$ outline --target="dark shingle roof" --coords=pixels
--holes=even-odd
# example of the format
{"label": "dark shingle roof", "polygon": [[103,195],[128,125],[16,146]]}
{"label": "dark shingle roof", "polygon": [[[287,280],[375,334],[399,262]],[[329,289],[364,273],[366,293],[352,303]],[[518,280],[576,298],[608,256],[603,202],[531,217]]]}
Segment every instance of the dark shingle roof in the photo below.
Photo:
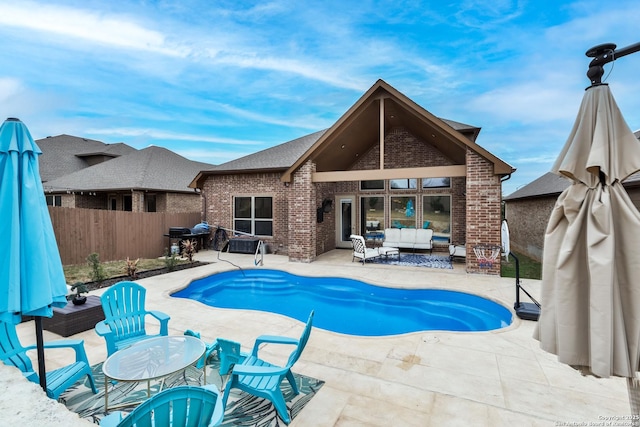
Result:
{"label": "dark shingle roof", "polygon": [[521,188],[508,196],[502,199],[506,201],[524,198],[549,196],[559,194],[571,184],[571,180],[565,177],[562,177],[551,172],[547,172],[547,173]]}
{"label": "dark shingle roof", "polygon": [[213,165],[189,160],[171,151],[161,147],[153,146],[97,164],[43,184],[45,191],[99,191],[140,189],[179,192],[194,192],[188,186],[191,180],[199,171],[212,168]]}
{"label": "dark shingle roof", "polygon": [[86,156],[91,154],[96,155],[104,155],[114,157],[127,154],[137,150],[123,143],[113,144],[106,144],[100,141],[63,134],[56,136],[44,138],[36,141],[43,154],[39,156],[39,166],[41,178],[44,183],[70,174],[86,168],[90,166],[86,160]]}
{"label": "dark shingle roof", "polygon": [[211,169],[215,171],[262,170],[283,170],[288,168],[296,162],[326,131],[325,129],[261,151],[224,163]]}

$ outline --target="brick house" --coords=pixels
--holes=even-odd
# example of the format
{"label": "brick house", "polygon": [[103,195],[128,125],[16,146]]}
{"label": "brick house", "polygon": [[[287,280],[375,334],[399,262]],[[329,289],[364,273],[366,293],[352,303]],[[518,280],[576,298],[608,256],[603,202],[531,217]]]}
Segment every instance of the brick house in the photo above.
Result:
{"label": "brick house", "polygon": [[204,168],[213,167],[209,163],[191,161],[162,147],[153,146],[138,150],[123,143],[109,144],[99,141],[67,135],[44,138],[36,141],[42,152],[39,158],[39,166],[47,203],[52,206],[139,212],[164,212],[169,213],[198,212],[202,210],[200,193],[188,187],[194,175]]}
{"label": "brick house", "polygon": [[449,242],[467,245],[466,271],[499,274],[499,263],[490,269],[480,269],[471,248],[478,243],[501,245],[501,183],[516,170],[475,143],[480,128],[436,117],[382,80],[378,80],[332,127],[200,172],[189,186],[201,190],[204,200],[203,218],[211,224],[260,236],[272,251],[288,255],[292,261],[311,262],[320,254],[338,248],[351,248],[350,234],[355,233],[374,238],[390,227],[428,227],[434,230],[436,249],[446,254]]}

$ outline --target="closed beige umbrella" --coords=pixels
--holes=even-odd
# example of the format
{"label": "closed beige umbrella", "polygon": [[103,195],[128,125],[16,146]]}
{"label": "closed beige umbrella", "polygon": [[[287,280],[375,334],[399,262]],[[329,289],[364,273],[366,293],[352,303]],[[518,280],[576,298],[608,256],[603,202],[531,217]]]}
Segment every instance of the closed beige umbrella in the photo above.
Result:
{"label": "closed beige umbrella", "polygon": [[551,215],[545,235],[541,297],[542,310],[534,335],[544,350],[557,355],[560,362],[573,366],[584,374],[605,378],[612,376],[632,378],[639,369],[640,356],[640,215],[620,182],[640,169],[640,143],[628,127],[607,85],[596,85],[586,90],[574,127],[552,170],[572,180],[573,184],[559,196]]}

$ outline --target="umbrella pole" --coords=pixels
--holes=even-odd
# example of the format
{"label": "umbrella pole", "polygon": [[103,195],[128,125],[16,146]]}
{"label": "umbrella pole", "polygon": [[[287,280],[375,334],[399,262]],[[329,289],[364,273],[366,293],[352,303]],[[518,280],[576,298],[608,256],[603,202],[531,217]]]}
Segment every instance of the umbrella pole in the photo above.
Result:
{"label": "umbrella pole", "polygon": [[42,316],[35,316],[36,337],[37,351],[38,365],[40,385],[45,393],[47,392],[46,377],[45,361],[44,356],[44,344],[43,337]]}

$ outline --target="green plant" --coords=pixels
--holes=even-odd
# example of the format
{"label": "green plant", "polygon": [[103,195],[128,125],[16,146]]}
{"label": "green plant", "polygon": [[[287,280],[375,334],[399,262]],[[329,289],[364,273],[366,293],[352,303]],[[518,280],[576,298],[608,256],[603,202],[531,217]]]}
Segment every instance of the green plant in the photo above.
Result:
{"label": "green plant", "polygon": [[71,291],[76,291],[75,298],[79,299],[80,298],[82,297],[82,293],[87,293],[89,290],[86,284],[82,282],[76,282],[75,284],[70,287]]}
{"label": "green plant", "polygon": [[91,253],[87,258],[88,263],[91,268],[90,274],[91,280],[97,282],[101,282],[105,280],[107,276],[101,263],[99,259],[99,253]]}
{"label": "green plant", "polygon": [[173,271],[178,264],[179,260],[176,254],[172,252],[169,251],[169,249],[165,248],[164,255],[164,259],[165,265],[168,271]]}
{"label": "green plant", "polygon": [[140,259],[139,258],[134,261],[127,257],[126,262],[126,274],[132,279],[136,279],[137,275],[138,263]]}
{"label": "green plant", "polygon": [[197,243],[195,240],[185,240],[182,242],[182,246],[183,250],[182,253],[188,260],[191,264],[193,261],[193,257]]}

